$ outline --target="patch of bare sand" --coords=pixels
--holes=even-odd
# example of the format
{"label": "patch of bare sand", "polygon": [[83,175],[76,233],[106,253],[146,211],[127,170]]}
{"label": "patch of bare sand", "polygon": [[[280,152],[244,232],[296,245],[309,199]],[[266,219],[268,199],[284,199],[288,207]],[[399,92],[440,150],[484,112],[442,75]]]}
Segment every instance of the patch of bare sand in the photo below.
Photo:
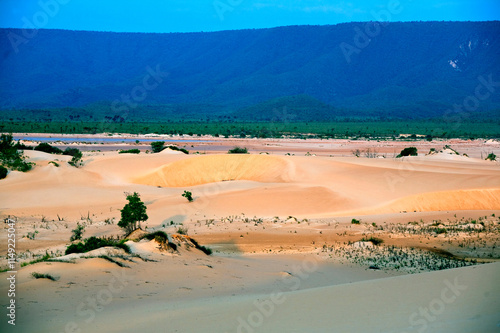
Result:
{"label": "patch of bare sand", "polygon": [[437,211],[481,210],[496,210],[500,209],[500,189],[481,189],[477,190],[468,190],[446,191],[424,193],[401,198],[379,208],[370,209],[365,211],[361,210],[357,214],[367,215],[392,212],[414,212]]}

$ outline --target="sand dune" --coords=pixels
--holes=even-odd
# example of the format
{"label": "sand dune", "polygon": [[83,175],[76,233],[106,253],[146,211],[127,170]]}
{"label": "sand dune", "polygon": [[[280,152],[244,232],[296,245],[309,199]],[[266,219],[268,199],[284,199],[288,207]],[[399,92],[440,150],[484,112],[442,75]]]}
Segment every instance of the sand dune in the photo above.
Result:
{"label": "sand dune", "polygon": [[[372,226],[423,220],[430,223],[439,218],[445,220],[464,210],[469,218],[485,217],[486,225],[497,226],[500,207],[500,164],[459,157],[435,155],[401,159],[335,158],[322,156],[228,155],[191,156],[170,151],[154,154],[85,153],[83,167],[77,169],[67,164],[68,157],[29,151],[25,154],[38,165],[28,173],[12,172],[0,182],[0,216],[17,215],[17,251],[29,261],[31,252],[64,251],[77,222],[86,225],[83,237],[123,235],[117,224],[126,193],[138,191],[146,205],[149,219],[143,226],[145,231],[162,230],[172,235],[182,223],[192,237],[215,251],[210,257],[186,247],[174,254],[161,251],[154,241],[128,242],[133,252],[143,257],[126,258],[121,250],[100,249],[82,256],[112,255],[126,267],[100,258],[84,259],[79,255],[69,255],[76,263],[45,262],[18,268],[19,331],[60,332],[73,320],[82,331],[109,332],[165,331],[178,332],[418,332],[425,322],[427,332],[498,332],[500,289],[496,281],[500,273],[500,263],[402,277],[402,272],[379,270],[339,261],[326,251],[333,243],[355,241],[375,233],[388,245],[434,248],[450,240],[442,235],[396,235],[387,226],[388,234],[382,234]],[[422,307],[437,306],[447,282],[456,278],[467,287],[432,320],[410,322],[410,317]],[[269,299],[273,292],[282,292],[286,301],[275,305],[270,315],[262,314],[256,306]],[[89,297],[105,297],[110,289],[111,296],[98,311],[78,311]],[[312,258],[319,267],[303,276],[294,270]],[[129,277],[124,288],[117,291],[107,287],[123,274]],[[6,229],[1,229],[0,255],[6,256]],[[58,280],[34,279],[32,272],[53,274]],[[184,190],[193,191],[194,203],[181,196]],[[482,246],[485,236],[474,233],[473,237],[481,237],[473,246]],[[364,214],[360,226],[350,223]],[[497,250],[486,248],[483,253],[495,255]],[[0,287],[7,287],[7,279],[1,278]],[[35,238],[22,237],[37,230]],[[60,160],[59,168],[48,162]],[[286,277],[296,282],[282,284]],[[249,325],[248,318],[260,322]],[[0,324],[3,333],[6,322]]]}
{"label": "sand dune", "polygon": [[154,186],[171,187],[187,187],[217,182],[241,180],[248,180],[262,182],[286,182],[290,177],[291,170],[290,165],[286,160],[280,157],[263,155],[245,155],[235,154],[233,155],[213,155],[188,158],[175,162],[163,166],[153,172],[134,179],[136,183]]}
{"label": "sand dune", "polygon": [[467,190],[447,191],[424,193],[398,199],[380,208],[366,211],[365,213],[371,213],[401,212],[403,211],[407,212],[442,211],[474,210],[490,209],[495,210],[500,209],[500,189],[482,189],[478,190]]}

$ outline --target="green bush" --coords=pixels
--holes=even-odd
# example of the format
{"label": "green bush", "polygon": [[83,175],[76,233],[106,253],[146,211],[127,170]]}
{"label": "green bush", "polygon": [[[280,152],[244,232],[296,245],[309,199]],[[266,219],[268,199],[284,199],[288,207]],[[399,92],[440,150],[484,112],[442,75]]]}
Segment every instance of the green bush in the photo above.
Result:
{"label": "green bush", "polygon": [[188,228],[186,227],[179,226],[177,229],[177,233],[183,235],[187,235],[188,233]]}
{"label": "green bush", "polygon": [[199,245],[199,243],[195,240],[192,238],[191,237],[190,241],[194,244],[197,249],[202,251],[203,252],[207,255],[211,255],[212,254],[212,250],[210,248],[203,246]]}
{"label": "green bush", "polygon": [[33,272],[32,275],[35,279],[45,278],[53,281],[57,281],[59,279],[49,274],[44,274],[36,272]]}
{"label": "green bush", "polygon": [[51,161],[47,164],[52,164],[57,167],[59,167],[59,164],[58,163],[54,161]]}
{"label": "green bush", "polygon": [[158,231],[150,233],[149,233],[142,236],[140,239],[145,239],[152,240],[158,238],[164,242],[167,242],[168,240],[168,235],[163,231]]}
{"label": "green bush", "polygon": [[2,134],[0,137],[0,162],[4,167],[23,172],[29,171],[35,163],[25,162],[25,156],[17,150],[13,140],[13,136],[10,134]]}
{"label": "green bush", "polygon": [[234,148],[229,150],[228,153],[229,154],[247,154],[248,152],[247,148],[245,146],[244,148],[238,147],[234,147]]}
{"label": "green bush", "polygon": [[65,155],[72,156],[72,159],[68,163],[73,166],[76,167],[78,167],[82,165],[82,161],[81,160],[83,156],[82,152],[79,149],[75,148],[68,148],[62,153]]}
{"label": "green bush", "polygon": [[80,240],[81,239],[85,228],[84,226],[77,223],[77,228],[73,229],[72,232],[72,236],[70,237],[70,241]]}
{"label": "green bush", "polygon": [[6,178],[6,177],[8,173],[8,169],[0,165],[0,179],[2,179]]}
{"label": "green bush", "polygon": [[184,197],[190,202],[191,202],[195,199],[192,198],[192,193],[189,191],[183,191],[185,192],[181,195]]}
{"label": "green bush", "polygon": [[166,249],[168,248],[174,251],[177,251],[177,245],[174,243],[168,241],[168,237],[166,233],[162,231],[155,231],[157,232],[150,233],[145,235],[140,238],[142,239],[155,240],[156,242],[160,244],[161,249]]}
{"label": "green bush", "polygon": [[495,161],[496,161],[496,155],[493,153],[491,153],[487,156],[486,160]]}
{"label": "green bush", "polygon": [[110,246],[124,249],[128,253],[130,253],[130,248],[125,244],[125,240],[121,240],[121,241],[110,238],[98,238],[94,236],[86,239],[82,242],[77,243],[69,245],[66,250],[64,254],[79,253],[83,253],[91,251],[100,248]]}
{"label": "green bush", "polygon": [[41,143],[35,147],[34,150],[35,150],[51,154],[63,154],[63,151],[60,149],[56,147],[54,147],[47,143]]}
{"label": "green bush", "polygon": [[418,156],[417,148],[415,147],[406,147],[408,148],[404,148],[397,157],[398,158],[406,156]]}
{"label": "green bush", "polygon": [[360,220],[354,219],[354,217],[351,221],[351,224],[360,224]]}
{"label": "green bush", "polygon": [[189,151],[183,148],[180,148],[176,146],[172,145],[165,147],[175,151],[180,151],[184,153],[185,154],[189,154]]}
{"label": "green bush", "polygon": [[162,141],[155,141],[157,142],[152,142],[151,145],[152,151],[153,153],[157,153],[161,152],[164,148],[164,144],[166,144]]}
{"label": "green bush", "polygon": [[14,146],[16,150],[33,150],[33,147],[25,145],[26,144],[21,143],[18,141]]}
{"label": "green bush", "polygon": [[79,149],[75,148],[69,148],[69,147],[64,150],[63,155],[74,156],[81,156],[81,151]]}
{"label": "green bush", "polygon": [[447,233],[447,232],[446,228],[436,228],[435,231],[436,234],[440,234]]}
{"label": "green bush", "polygon": [[49,261],[51,258],[51,257],[46,251],[46,253],[43,257],[33,260],[29,262],[23,262],[21,265],[21,267],[24,267],[28,265],[35,264],[41,262]]}
{"label": "green bush", "polygon": [[366,242],[371,242],[373,244],[378,246],[379,245],[383,243],[384,241],[382,239],[374,237],[369,237],[371,238],[362,238],[361,241]]}
{"label": "green bush", "polygon": [[129,150],[123,150],[119,151],[119,154],[126,154],[124,153],[133,154],[139,154],[140,152],[140,150],[138,149],[131,149]]}

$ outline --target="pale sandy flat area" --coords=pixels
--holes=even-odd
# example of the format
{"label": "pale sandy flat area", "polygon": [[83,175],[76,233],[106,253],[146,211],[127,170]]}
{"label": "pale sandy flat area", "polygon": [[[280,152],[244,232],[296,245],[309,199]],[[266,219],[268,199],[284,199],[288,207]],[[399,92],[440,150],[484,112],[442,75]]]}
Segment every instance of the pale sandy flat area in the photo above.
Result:
{"label": "pale sandy flat area", "polygon": [[[147,146],[139,144],[141,154],[118,154],[116,149],[134,149],[134,144],[115,143],[99,152],[95,145],[73,144],[84,150],[83,167],[76,168],[69,165],[67,156],[31,151],[24,152],[36,165],[29,173],[12,172],[0,182],[0,218],[16,217],[16,249],[21,264],[46,253],[54,257],[62,256],[77,223],[85,225],[84,236],[125,236],[117,224],[127,193],[138,192],[147,207],[148,221],[141,226],[146,232],[161,230],[172,236],[178,234],[178,227],[186,228],[189,236],[214,251],[210,257],[176,237],[179,252],[160,251],[155,241],[128,242],[135,256],[107,248],[82,256],[66,258],[69,262],[42,262],[17,268],[17,324],[14,331],[7,325],[3,311],[0,331],[7,332],[135,332],[499,332],[500,326],[500,163],[481,159],[481,155],[492,152],[500,156],[500,143],[495,141],[392,142],[332,140],[264,140],[199,138],[200,142],[174,143],[191,151],[208,152],[198,155],[166,150],[158,154],[144,153]],[[436,258],[476,260],[484,264],[434,271],[415,264],[414,270],[364,260],[369,254],[356,248],[361,238],[377,237],[384,242],[374,249],[402,248],[410,252],[408,262],[430,253]],[[1,307],[7,307],[8,272],[0,273]],[[402,148],[416,145],[421,153],[415,157],[393,158]],[[375,149],[381,158],[354,157],[351,151]],[[7,230],[5,226],[0,232],[0,255],[5,258],[7,251]],[[426,156],[430,148],[441,149],[448,144],[460,154],[441,153]],[[248,147],[252,154],[238,155],[224,153],[234,146]],[[33,278],[32,272],[54,275],[56,281]],[[185,190],[192,191],[194,201],[190,203],[181,195]],[[111,256],[115,262],[104,259],[99,255]]]}

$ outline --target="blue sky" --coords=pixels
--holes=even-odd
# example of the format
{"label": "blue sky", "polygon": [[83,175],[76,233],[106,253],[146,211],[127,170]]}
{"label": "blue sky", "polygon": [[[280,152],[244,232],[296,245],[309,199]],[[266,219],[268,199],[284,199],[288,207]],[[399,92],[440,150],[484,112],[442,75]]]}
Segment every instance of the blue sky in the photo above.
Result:
{"label": "blue sky", "polygon": [[477,21],[500,20],[500,0],[360,0],[340,1],[318,0],[0,0],[0,27],[61,29],[128,32],[176,32],[211,31],[309,24],[314,25],[336,24],[344,22],[377,20],[402,21],[427,21],[431,20],[460,21]]}

